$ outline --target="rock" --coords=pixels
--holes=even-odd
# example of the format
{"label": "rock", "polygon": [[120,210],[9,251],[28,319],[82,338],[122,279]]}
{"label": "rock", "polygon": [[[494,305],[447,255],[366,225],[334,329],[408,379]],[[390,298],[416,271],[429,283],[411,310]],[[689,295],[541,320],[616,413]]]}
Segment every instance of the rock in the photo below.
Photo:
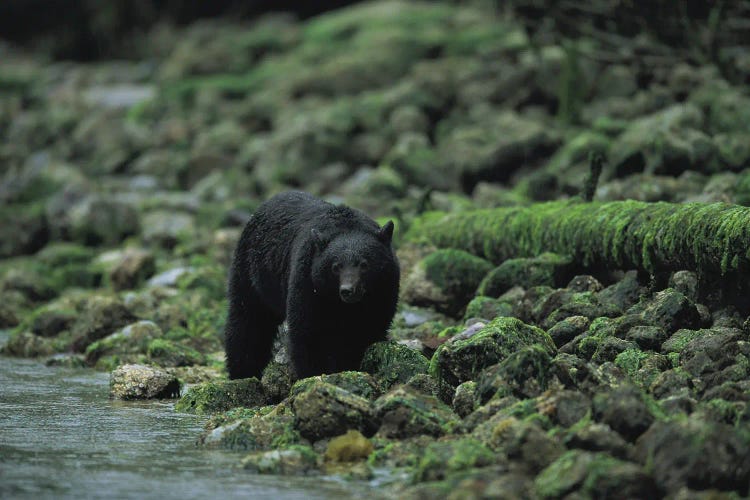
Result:
{"label": "rock", "polygon": [[275,361],[271,361],[264,369],[261,379],[262,388],[270,403],[274,404],[279,402],[288,396],[294,380],[294,376],[291,369],[287,363],[279,363]]}
{"label": "rock", "polygon": [[568,448],[578,449],[595,452],[602,451],[621,459],[626,459],[631,452],[633,446],[629,443],[621,436],[607,425],[598,423],[589,423],[583,426],[575,426],[565,438],[565,443]]}
{"label": "rock", "polygon": [[320,472],[317,465],[317,456],[310,446],[302,446],[298,445],[296,446],[282,450],[274,450],[251,453],[242,459],[241,465],[245,470],[259,474],[269,474],[282,476],[297,475],[307,475]]}
{"label": "rock", "polygon": [[429,306],[451,315],[458,315],[465,307],[473,297],[481,280],[492,268],[492,264],[485,260],[460,250],[448,249],[434,252],[422,259],[406,277],[402,286],[401,296],[403,301],[416,306]]}
{"label": "rock", "polygon": [[547,392],[540,397],[539,406],[544,408],[544,413],[550,415],[554,423],[566,428],[574,425],[586,416],[591,410],[591,399],[580,391],[565,390],[551,390]]}
{"label": "rock", "polygon": [[667,289],[655,294],[652,299],[643,304],[642,317],[650,323],[659,326],[668,332],[674,332],[681,328],[694,328],[700,326],[700,315],[693,302],[681,293],[673,289]]}
{"label": "rock", "polygon": [[344,371],[305,378],[298,381],[293,385],[288,395],[292,398],[312,388],[317,384],[322,383],[334,385],[360,397],[370,400],[377,398],[382,392],[381,387],[373,376],[368,373],[356,371]]}
{"label": "rock", "polygon": [[698,302],[698,278],[696,273],[692,271],[686,271],[677,271],[670,276],[669,283],[669,287],[683,294],[690,300],[694,302]]}
{"label": "rock", "polygon": [[136,288],[145,280],[155,273],[155,258],[152,252],[138,248],[128,248],[122,254],[120,258],[109,272],[109,280],[115,290],[123,290]]}
{"label": "rock", "polygon": [[202,383],[192,387],[188,391],[175,405],[175,411],[198,414],[202,415],[224,411],[237,407],[253,407],[262,406],[266,401],[260,382],[255,378]]}
{"label": "rock", "polygon": [[571,279],[566,288],[577,293],[590,292],[599,292],[603,289],[603,285],[595,278],[589,275],[577,275]]}
{"label": "rock", "polygon": [[70,233],[74,240],[89,246],[105,245],[110,246],[119,244],[127,237],[137,234],[140,230],[140,223],[138,214],[133,206],[125,202],[119,201],[100,195],[89,195],[71,208],[69,215]]}
{"label": "rock", "polygon": [[467,306],[464,315],[465,321],[476,319],[481,319],[487,322],[499,316],[513,316],[513,306],[509,303],[505,301],[485,296],[478,295],[471,300]]}
{"label": "rock", "polygon": [[366,459],[374,450],[373,443],[358,431],[354,430],[349,430],[346,434],[332,438],[328,444],[324,457],[326,461],[333,462],[354,462]]}
{"label": "rock", "polygon": [[192,267],[177,267],[160,273],[151,277],[148,281],[148,287],[176,287],[180,278],[188,274],[194,270]]}
{"label": "rock", "polygon": [[609,303],[614,305],[621,310],[626,310],[633,305],[637,303],[640,298],[645,292],[645,288],[641,286],[638,280],[638,275],[636,271],[628,271],[621,280],[605,288],[598,293],[599,300],[604,303]]}
{"label": "rock", "polygon": [[584,498],[655,498],[659,496],[659,490],[651,477],[636,464],[619,460],[604,453],[595,453],[577,450],[571,450],[552,463],[535,478],[536,492],[543,498],[560,498],[577,494]]}
{"label": "rock", "polygon": [[638,348],[658,351],[669,336],[664,328],[657,326],[651,326],[643,325],[641,326],[634,326],[626,333],[626,340],[637,343]]}
{"label": "rock", "polygon": [[477,376],[477,393],[480,403],[486,403],[490,398],[506,396],[510,394],[522,399],[538,396],[542,391],[546,390],[551,376],[552,360],[548,348],[539,344],[534,344],[529,346],[523,346],[496,365],[488,367]]}
{"label": "rock", "polygon": [[434,481],[444,479],[457,471],[488,466],[500,462],[502,458],[477,440],[469,437],[455,440],[432,443],[426,448],[417,465],[413,477],[414,482]]}
{"label": "rock", "polygon": [[498,415],[477,427],[472,434],[494,451],[502,453],[524,470],[532,474],[536,474],[560,456],[564,451],[564,447],[558,439],[550,436],[539,425],[511,416]]}
{"label": "rock", "polygon": [[0,258],[4,258],[35,253],[47,243],[50,237],[48,223],[45,213],[37,207],[30,208],[24,205],[12,206],[4,206],[0,214]]}
{"label": "rock", "polygon": [[110,398],[129,400],[140,399],[169,398],[179,397],[180,385],[178,380],[164,371],[143,365],[130,364],[121,366],[112,372],[110,376]]}
{"label": "rock", "polygon": [[189,237],[195,234],[195,225],[193,217],[189,214],[162,210],[158,210],[146,214],[142,221],[143,230],[142,235],[145,242],[151,244],[155,244],[167,249],[172,249],[177,243],[181,237]]}
{"label": "rock", "polygon": [[741,495],[747,495],[749,486],[747,479],[750,475],[750,441],[747,435],[739,429],[723,424],[707,422],[695,417],[656,422],[636,442],[636,456],[639,462],[644,464],[648,463],[657,484],[665,491],[674,491],[683,486],[700,490],[712,488],[727,491],[735,491]]}
{"label": "rock", "polygon": [[655,419],[654,415],[644,400],[644,396],[636,387],[624,385],[614,389],[610,392],[598,394],[593,398],[593,415],[596,421],[601,422],[608,425],[630,442],[635,441],[642,433],[646,431]]}
{"label": "rock", "polygon": [[85,359],[88,365],[99,365],[100,360],[109,359],[116,364],[123,362],[134,362],[144,358],[149,344],[153,340],[162,336],[163,332],[156,324],[150,321],[145,320],[132,323],[109,335],[88,345],[85,351]]}
{"label": "rock", "polygon": [[302,436],[314,442],[324,438],[340,435],[351,429],[356,429],[366,435],[371,435],[377,429],[377,425],[372,408],[369,401],[344,389],[322,381],[316,381],[303,391],[293,397],[291,403],[296,418],[295,425]]}
{"label": "rock", "polygon": [[75,321],[78,315],[74,310],[47,306],[40,309],[34,312],[30,330],[36,335],[43,337],[54,337],[71,328]]}
{"label": "rock", "polygon": [[551,338],[543,331],[535,327],[527,325],[515,318],[500,317],[495,319],[470,338],[463,340],[450,341],[440,346],[433,356],[430,366],[430,374],[439,380],[455,386],[468,380],[474,380],[482,370],[503,360],[523,347],[538,344],[549,354],[553,354],[556,350]]}
{"label": "rock", "polygon": [[151,340],[146,349],[146,354],[150,362],[159,366],[166,367],[180,367],[206,364],[206,355],[187,345],[166,339],[160,338]]}
{"label": "rock", "polygon": [[2,346],[1,353],[6,355],[22,357],[35,357],[48,356],[54,353],[55,350],[51,340],[34,334],[28,331],[18,331],[13,333],[6,343]]}
{"label": "rock", "polygon": [[452,405],[453,411],[462,418],[465,417],[477,409],[477,384],[473,381],[467,381],[460,384],[456,387],[455,394],[453,398]]}
{"label": "rock", "polygon": [[254,409],[238,408],[213,417],[209,421],[206,432],[200,437],[200,443],[211,448],[221,448],[235,450],[263,451],[284,449],[300,445],[309,444],[294,427],[294,417],[286,406],[282,404],[272,409],[267,407]]}
{"label": "rock", "polygon": [[451,432],[457,426],[458,420],[449,407],[433,396],[427,395],[402,386],[394,389],[377,399],[374,405],[377,421],[381,423],[377,434],[383,437],[401,439],[424,434],[435,436],[440,436]]}
{"label": "rock", "polygon": [[572,339],[588,330],[591,322],[586,316],[571,316],[561,320],[552,326],[548,332],[553,341],[558,348],[571,341]]}
{"label": "rock", "polygon": [[96,341],[103,338],[136,319],[118,298],[109,296],[97,295],[92,297],[83,305],[83,311],[72,327],[73,341],[73,349],[78,352],[83,352],[87,346]]}
{"label": "rock", "polygon": [[476,293],[492,297],[498,297],[514,286],[519,286],[526,288],[543,285],[553,287],[560,287],[572,277],[572,261],[569,257],[561,256],[551,253],[545,253],[537,257],[508,259],[486,275],[480,284]]}
{"label": "rock", "polygon": [[372,374],[382,385],[386,389],[398,383],[405,383],[415,375],[421,373],[427,373],[429,366],[429,360],[419,352],[404,345],[392,341],[375,343],[367,349],[362,360],[361,369]]}

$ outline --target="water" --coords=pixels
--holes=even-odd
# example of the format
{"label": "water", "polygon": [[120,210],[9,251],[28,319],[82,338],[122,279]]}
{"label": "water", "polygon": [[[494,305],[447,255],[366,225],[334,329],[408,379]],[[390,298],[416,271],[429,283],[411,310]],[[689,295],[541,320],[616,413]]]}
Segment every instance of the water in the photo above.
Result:
{"label": "water", "polygon": [[243,454],[197,447],[195,442],[206,418],[173,412],[173,402],[158,401],[140,402],[112,401],[108,399],[108,374],[91,371],[45,367],[39,361],[0,357],[0,498],[58,499],[63,498],[157,498],[161,500],[196,498],[253,498],[296,499],[368,497],[368,487],[320,477],[296,478],[254,475],[237,467]]}

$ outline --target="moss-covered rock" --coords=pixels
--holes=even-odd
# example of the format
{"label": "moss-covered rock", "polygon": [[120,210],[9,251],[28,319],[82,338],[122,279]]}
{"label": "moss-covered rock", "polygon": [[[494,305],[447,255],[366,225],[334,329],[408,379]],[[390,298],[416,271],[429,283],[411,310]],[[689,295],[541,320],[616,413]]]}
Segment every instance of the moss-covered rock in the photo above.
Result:
{"label": "moss-covered rock", "polygon": [[502,456],[493,452],[477,440],[469,437],[446,441],[432,443],[424,450],[412,478],[414,482],[434,481],[444,479],[453,472],[488,466],[502,461]]}
{"label": "moss-covered rock", "polygon": [[448,314],[455,315],[462,311],[474,295],[478,285],[486,274],[493,268],[489,262],[463,251],[447,249],[431,253],[420,262],[405,279],[402,292],[402,299],[408,303],[420,306],[430,306]]}
{"label": "moss-covered rock", "polygon": [[547,346],[534,344],[521,347],[499,363],[484,370],[477,376],[477,396],[480,403],[485,403],[491,398],[496,396],[500,397],[511,395],[521,398],[536,397],[547,388],[552,376],[552,357]]}
{"label": "moss-covered rock", "polygon": [[241,464],[243,469],[260,474],[285,475],[309,475],[319,472],[317,464],[317,455],[310,446],[302,445],[293,445],[286,449],[255,452],[250,454],[243,458]]}
{"label": "moss-covered rock", "polygon": [[347,433],[333,438],[329,442],[324,455],[325,460],[331,462],[354,462],[366,459],[372,453],[374,449],[372,442],[357,430],[349,430]]}
{"label": "moss-covered rock", "polygon": [[477,293],[493,297],[499,296],[514,286],[521,286],[525,288],[540,286],[561,287],[573,277],[573,263],[571,258],[550,253],[545,253],[537,257],[509,259],[504,262],[487,274],[480,284]]}
{"label": "moss-covered rock", "polygon": [[382,391],[380,386],[373,377],[368,373],[356,371],[346,371],[336,373],[319,375],[296,381],[289,392],[289,397],[294,397],[310,389],[320,382],[333,385],[343,389],[355,395],[368,399],[374,399],[381,394]]}
{"label": "moss-covered rock", "polygon": [[206,364],[206,358],[204,354],[186,345],[165,339],[161,338],[157,338],[150,342],[146,350],[146,354],[151,362],[160,366],[169,367],[175,367]]}
{"label": "moss-covered rock", "polygon": [[451,433],[457,427],[458,419],[449,407],[434,397],[403,386],[394,389],[375,400],[375,410],[380,426],[377,435],[390,438],[405,438],[423,434],[435,436]]}
{"label": "moss-covered rock", "polygon": [[162,370],[143,365],[129,364],[118,367],[110,375],[110,398],[130,400],[139,399],[168,398],[179,397],[180,389],[179,381],[173,376]]}
{"label": "moss-covered rock", "polygon": [[104,295],[97,295],[92,297],[84,304],[82,313],[72,327],[72,332],[74,336],[73,349],[82,353],[91,343],[103,338],[136,319],[120,300],[115,297]]}
{"label": "moss-covered rock", "polygon": [[1,352],[6,355],[22,357],[38,357],[51,355],[55,352],[55,348],[51,339],[46,338],[36,335],[29,331],[19,330],[12,334],[8,340],[2,347]]}
{"label": "moss-covered rock", "polygon": [[538,343],[548,354],[554,354],[556,350],[551,338],[543,330],[525,324],[516,318],[498,317],[483,328],[476,334],[469,338],[446,343],[440,346],[433,356],[430,366],[430,373],[440,381],[444,381],[451,385],[455,386],[462,382],[474,379],[482,370],[503,360],[522,347]]}
{"label": "moss-covered rock", "polygon": [[236,407],[251,407],[264,405],[266,401],[260,382],[255,378],[203,383],[190,388],[184,396],[175,404],[175,410],[200,415],[220,412]]}
{"label": "moss-covered rock", "polygon": [[160,338],[163,334],[160,328],[154,323],[150,321],[139,321],[128,325],[114,333],[92,343],[85,349],[85,359],[87,364],[96,366],[100,369],[105,369],[109,366],[145,360],[149,344],[155,339]]}
{"label": "moss-covered rock", "polygon": [[278,403],[288,396],[294,380],[294,376],[291,368],[288,364],[272,361],[264,368],[261,380],[263,391],[267,397],[270,403]]}
{"label": "moss-covered rock", "polygon": [[364,355],[361,366],[362,370],[370,373],[387,389],[398,383],[405,383],[414,376],[421,373],[427,373],[429,366],[429,360],[419,352],[402,344],[390,341],[392,342],[381,342],[374,344],[368,348]]}
{"label": "moss-covered rock", "polygon": [[648,498],[658,496],[659,490],[651,477],[636,464],[620,460],[603,453],[595,453],[578,450],[572,450],[567,452],[541,472],[535,480],[537,494],[544,498],[557,498],[576,493],[588,497]]}
{"label": "moss-covered rock", "polygon": [[377,428],[374,413],[369,401],[340,387],[318,380],[302,387],[291,399],[291,405],[295,415],[295,425],[302,436],[314,442],[324,438],[344,434],[347,430],[354,429],[358,430],[366,435],[371,435]]}
{"label": "moss-covered rock", "polygon": [[239,408],[220,416],[220,418],[211,423],[212,428],[201,437],[200,442],[207,447],[218,447],[227,449],[248,451],[263,450],[286,449],[296,445],[302,445],[309,444],[294,427],[294,417],[285,405],[273,408],[253,409]]}

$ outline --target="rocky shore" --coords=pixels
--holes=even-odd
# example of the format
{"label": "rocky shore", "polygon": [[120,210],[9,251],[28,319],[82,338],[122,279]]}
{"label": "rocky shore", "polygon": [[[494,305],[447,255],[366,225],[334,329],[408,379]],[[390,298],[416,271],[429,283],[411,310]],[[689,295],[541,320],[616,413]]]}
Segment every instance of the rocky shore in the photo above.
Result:
{"label": "rocky shore", "polygon": [[[0,328],[13,330],[1,353],[111,372],[113,398],[181,397],[174,410],[210,415],[200,447],[247,451],[236,473],[297,475],[332,474],[405,498],[739,498],[750,494],[750,316],[744,261],[750,250],[711,269],[610,269],[573,255],[549,253],[496,258],[472,232],[460,233],[464,244],[448,247],[420,233],[420,224],[481,209],[525,207],[532,213],[539,202],[576,199],[583,190],[592,152],[607,158],[593,200],[750,205],[750,51],[731,44],[716,48],[722,62],[673,48],[645,32],[633,37],[569,36],[544,17],[533,30],[516,14],[489,9],[482,4],[365,2],[300,22],[278,13],[244,24],[208,19],[180,29],[159,24],[134,42],[133,59],[81,64],[55,61],[0,43]],[[221,335],[226,314],[226,271],[243,225],[259,202],[284,189],[299,189],[359,208],[382,223],[393,218],[402,279],[399,307],[387,342],[372,345],[359,370],[293,381],[281,351],[260,379],[226,380]],[[505,228],[492,227],[493,241],[502,241]]]}

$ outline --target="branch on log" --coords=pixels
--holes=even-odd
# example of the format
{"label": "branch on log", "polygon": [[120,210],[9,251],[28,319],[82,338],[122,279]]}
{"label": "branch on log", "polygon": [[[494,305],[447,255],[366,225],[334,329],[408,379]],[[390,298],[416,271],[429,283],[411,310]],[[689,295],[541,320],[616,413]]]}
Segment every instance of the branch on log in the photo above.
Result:
{"label": "branch on log", "polygon": [[406,235],[406,241],[428,241],[440,248],[462,249],[497,263],[513,257],[535,256],[547,252],[569,255],[585,266],[602,266],[615,269],[641,269],[649,272],[683,270],[693,270],[703,275],[736,273],[750,275],[750,208],[722,203],[707,204],[701,203],[676,204],[663,202],[653,203],[631,201],[583,203],[579,199],[536,204],[526,207],[486,209],[448,214],[434,212],[425,214],[413,221]]}

